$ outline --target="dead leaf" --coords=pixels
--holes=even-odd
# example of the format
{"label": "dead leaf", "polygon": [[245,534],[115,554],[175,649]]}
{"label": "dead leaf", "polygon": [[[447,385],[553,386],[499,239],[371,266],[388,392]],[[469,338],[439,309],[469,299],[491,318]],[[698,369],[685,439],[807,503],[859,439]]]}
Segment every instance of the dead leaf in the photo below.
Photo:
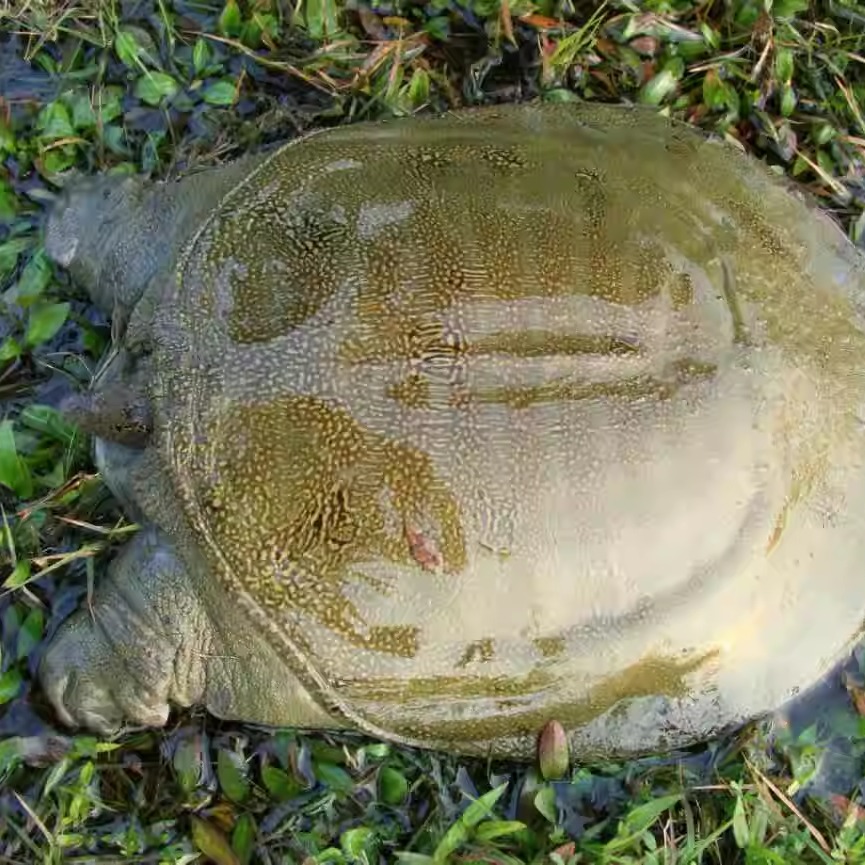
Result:
{"label": "dead leaf", "polygon": [[240,865],[240,861],[232,849],[227,837],[216,825],[192,814],[190,818],[192,840],[196,847],[210,860],[218,865]]}
{"label": "dead leaf", "polygon": [[865,689],[858,684],[853,677],[844,675],[843,680],[843,684],[849,695],[855,709],[860,716],[865,716]]}
{"label": "dead leaf", "polygon": [[507,40],[516,46],[516,42],[513,30],[513,24],[509,4],[509,0],[501,0],[500,7],[500,24],[503,32]]}
{"label": "dead leaf", "polygon": [[380,18],[377,14],[365,6],[360,5],[357,10],[360,23],[365,33],[373,39],[381,41],[387,40],[388,36],[386,28],[384,27]]}
{"label": "dead leaf", "polygon": [[652,36],[640,36],[633,39],[629,42],[629,47],[641,55],[654,57],[657,53],[659,48],[659,40]]}
{"label": "dead leaf", "polygon": [[550,17],[534,13],[530,13],[525,15],[519,16],[519,20],[526,25],[542,30],[555,29],[564,29],[567,25],[563,22]]}

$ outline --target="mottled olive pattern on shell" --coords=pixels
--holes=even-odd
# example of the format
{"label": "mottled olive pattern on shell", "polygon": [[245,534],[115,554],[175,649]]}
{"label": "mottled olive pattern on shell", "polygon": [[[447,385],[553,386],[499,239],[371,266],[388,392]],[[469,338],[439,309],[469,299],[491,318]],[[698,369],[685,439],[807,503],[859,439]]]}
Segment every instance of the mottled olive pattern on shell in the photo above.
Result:
{"label": "mottled olive pattern on shell", "polygon": [[[330,129],[287,144],[257,164],[198,225],[154,306],[149,394],[155,422],[148,452],[167,481],[198,552],[237,616],[254,620],[309,695],[338,721],[405,742],[526,757],[538,729],[552,717],[565,724],[574,753],[630,753],[697,740],[775,706],[818,678],[857,636],[865,607],[865,534],[859,528],[865,496],[863,269],[860,256],[839,230],[757,161],[651,111],[617,106],[530,104]],[[237,716],[256,721],[266,695]]]}

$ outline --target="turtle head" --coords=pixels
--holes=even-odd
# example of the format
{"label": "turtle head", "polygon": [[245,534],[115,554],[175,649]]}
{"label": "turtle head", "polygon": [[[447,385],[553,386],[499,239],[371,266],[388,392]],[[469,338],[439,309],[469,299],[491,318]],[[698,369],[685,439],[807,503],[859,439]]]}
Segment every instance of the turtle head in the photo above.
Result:
{"label": "turtle head", "polygon": [[146,445],[152,426],[150,405],[143,390],[134,383],[121,381],[84,393],[75,393],[65,398],[60,405],[61,414],[85,432],[107,441],[133,448],[142,448]]}
{"label": "turtle head", "polygon": [[45,249],[49,258],[68,270],[73,279],[86,289],[94,303],[108,314],[133,307],[161,263],[162,251],[172,245],[163,241],[171,232],[159,217],[158,186],[139,177],[115,175],[100,175],[76,179],[65,187],[49,212],[45,228]]}

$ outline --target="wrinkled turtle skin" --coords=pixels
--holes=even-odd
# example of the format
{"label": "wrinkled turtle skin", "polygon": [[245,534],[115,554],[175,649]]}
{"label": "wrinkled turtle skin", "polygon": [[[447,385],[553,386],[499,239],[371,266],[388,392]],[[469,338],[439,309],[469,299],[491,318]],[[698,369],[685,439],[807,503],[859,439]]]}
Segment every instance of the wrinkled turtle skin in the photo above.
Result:
{"label": "wrinkled turtle skin", "polygon": [[96,457],[105,479],[141,530],[111,564],[92,605],[63,624],[41,663],[41,679],[62,721],[107,733],[127,724],[163,725],[172,706],[202,705],[221,718],[316,729],[356,728],[381,738],[461,753],[529,757],[544,722],[559,719],[576,755],[632,755],[690,744],[780,706],[820,677],[858,638],[865,609],[864,260],[836,226],[754,158],[651,111],[620,106],[528,104],[337,128],[315,133],[273,151],[168,184],[100,178],[67,191],[46,225],[46,248],[114,319],[120,336],[88,399],[76,399],[71,415],[96,436]]}

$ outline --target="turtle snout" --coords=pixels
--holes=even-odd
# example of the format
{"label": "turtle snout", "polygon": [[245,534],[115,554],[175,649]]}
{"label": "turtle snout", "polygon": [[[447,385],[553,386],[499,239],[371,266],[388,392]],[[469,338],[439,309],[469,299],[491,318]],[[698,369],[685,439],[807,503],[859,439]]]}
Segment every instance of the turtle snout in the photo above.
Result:
{"label": "turtle snout", "polygon": [[92,269],[96,263],[84,261],[88,256],[92,259],[104,257],[108,240],[107,232],[123,212],[139,182],[133,177],[107,174],[88,177],[78,177],[63,188],[50,208],[45,228],[45,248],[49,258],[65,268],[78,263]]}
{"label": "turtle snout", "polygon": [[148,400],[127,381],[106,387],[99,392],[78,393],[67,396],[59,406],[60,414],[85,432],[103,439],[137,449],[145,447],[152,429],[151,409]]}
{"label": "turtle snout", "polygon": [[57,198],[51,208],[46,221],[44,239],[46,255],[62,267],[69,267],[74,261],[80,245],[80,236],[78,232],[78,221],[75,216],[73,203],[68,192],[64,190]]}

